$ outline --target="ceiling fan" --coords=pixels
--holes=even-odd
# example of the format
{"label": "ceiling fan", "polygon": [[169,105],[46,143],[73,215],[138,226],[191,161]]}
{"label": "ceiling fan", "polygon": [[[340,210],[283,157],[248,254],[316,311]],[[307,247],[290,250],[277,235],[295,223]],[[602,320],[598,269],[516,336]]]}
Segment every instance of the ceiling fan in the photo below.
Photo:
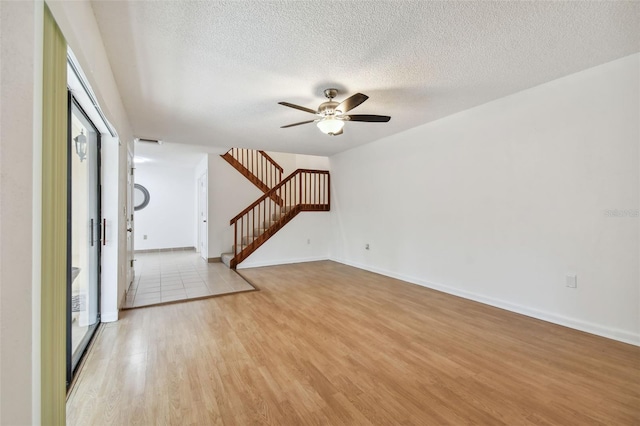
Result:
{"label": "ceiling fan", "polygon": [[344,114],[361,104],[368,99],[368,96],[360,93],[353,95],[340,103],[333,100],[338,93],[337,89],[330,88],[323,91],[328,100],[320,105],[317,111],[312,109],[286,102],[279,102],[280,105],[286,106],[313,114],[319,117],[315,119],[291,124],[280,127],[286,128],[314,122],[323,133],[334,136],[341,135],[346,121],[375,122],[388,122],[391,117],[378,115]]}

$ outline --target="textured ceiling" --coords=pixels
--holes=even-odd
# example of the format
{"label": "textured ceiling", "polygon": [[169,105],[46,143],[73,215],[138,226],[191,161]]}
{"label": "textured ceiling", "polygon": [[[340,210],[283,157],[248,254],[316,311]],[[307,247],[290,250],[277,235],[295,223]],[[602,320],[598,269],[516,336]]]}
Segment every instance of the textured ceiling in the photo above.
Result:
{"label": "textured ceiling", "polygon": [[[232,146],[321,155],[330,155],[578,71],[640,51],[640,4],[636,2],[440,2],[414,1],[220,1],[202,2],[92,1],[93,7],[121,96],[136,136],[181,143],[228,147]],[[337,101],[359,91],[371,97],[352,113],[391,115],[390,123],[347,123],[343,136],[333,137],[322,134],[313,123],[283,130],[279,126],[315,118],[310,114],[278,105],[277,101],[287,101],[315,109],[324,100],[322,90],[331,86],[341,90]]]}

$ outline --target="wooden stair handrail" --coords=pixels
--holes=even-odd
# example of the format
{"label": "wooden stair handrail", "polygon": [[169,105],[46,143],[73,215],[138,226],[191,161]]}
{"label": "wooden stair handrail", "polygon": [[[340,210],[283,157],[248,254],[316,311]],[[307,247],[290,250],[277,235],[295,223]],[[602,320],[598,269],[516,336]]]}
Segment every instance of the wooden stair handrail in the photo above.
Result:
{"label": "wooden stair handrail", "polygon": [[301,173],[314,173],[330,175],[328,171],[309,169],[297,169],[287,177],[281,181],[281,182],[263,195],[246,208],[232,219],[230,221],[230,225],[232,225],[239,219],[250,211],[267,198],[272,198],[277,197],[276,191],[283,186],[289,181],[294,178]]}
{"label": "wooden stair handrail", "polygon": [[220,156],[264,193],[282,180],[283,168],[264,151],[242,148],[231,148],[224,154]]}
{"label": "wooden stair handrail", "polygon": [[282,173],[284,170],[279,164],[268,155],[265,151],[259,150],[258,152],[268,161],[273,165]]}

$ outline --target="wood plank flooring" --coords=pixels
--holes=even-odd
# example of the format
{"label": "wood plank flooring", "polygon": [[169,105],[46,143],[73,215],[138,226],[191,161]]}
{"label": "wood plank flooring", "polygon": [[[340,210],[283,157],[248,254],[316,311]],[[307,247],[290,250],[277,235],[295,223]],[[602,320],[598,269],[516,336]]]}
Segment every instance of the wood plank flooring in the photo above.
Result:
{"label": "wood plank flooring", "polygon": [[122,320],[103,326],[68,401],[68,425],[251,425],[258,424],[289,425],[443,425],[447,424],[518,425],[640,425],[640,348],[558,326],[328,261],[245,270],[241,271],[260,291],[124,312]]}

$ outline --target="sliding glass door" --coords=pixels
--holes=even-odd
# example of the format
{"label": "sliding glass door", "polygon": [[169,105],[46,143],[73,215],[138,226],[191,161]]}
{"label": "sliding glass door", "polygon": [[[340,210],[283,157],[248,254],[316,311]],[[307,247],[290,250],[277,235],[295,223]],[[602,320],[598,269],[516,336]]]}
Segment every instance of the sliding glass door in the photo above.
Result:
{"label": "sliding glass door", "polygon": [[67,315],[67,382],[70,383],[77,366],[100,322],[99,304],[100,250],[101,235],[100,190],[100,134],[70,94],[69,99],[68,202],[68,239],[67,250],[68,254]]}

